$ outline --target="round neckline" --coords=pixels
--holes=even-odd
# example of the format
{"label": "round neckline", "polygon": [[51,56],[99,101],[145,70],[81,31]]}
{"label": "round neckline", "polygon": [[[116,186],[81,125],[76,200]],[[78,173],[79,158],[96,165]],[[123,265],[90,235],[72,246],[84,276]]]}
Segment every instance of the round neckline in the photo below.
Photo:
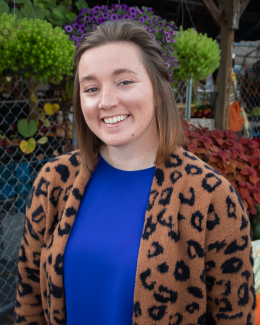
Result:
{"label": "round neckline", "polygon": [[98,157],[99,161],[101,161],[107,166],[113,170],[117,171],[118,172],[129,173],[133,173],[148,172],[156,168],[155,167],[155,166],[150,167],[145,169],[129,171],[116,168],[111,165],[104,159],[100,153],[99,152]]}

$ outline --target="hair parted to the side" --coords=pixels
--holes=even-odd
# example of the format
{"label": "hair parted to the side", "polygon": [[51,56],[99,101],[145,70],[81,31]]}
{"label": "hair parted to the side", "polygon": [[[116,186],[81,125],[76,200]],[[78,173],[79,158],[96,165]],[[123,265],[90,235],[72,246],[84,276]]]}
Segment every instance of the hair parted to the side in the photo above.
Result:
{"label": "hair parted to the side", "polygon": [[97,161],[97,154],[103,142],[92,132],[86,123],[82,111],[80,102],[79,65],[82,54],[87,50],[111,43],[126,42],[135,44],[140,50],[141,56],[145,67],[151,80],[153,88],[155,101],[155,109],[159,138],[159,146],[156,161],[156,163],[166,162],[166,161],[177,146],[184,142],[184,134],[181,119],[178,112],[173,92],[169,83],[170,77],[163,59],[163,52],[157,41],[151,38],[148,32],[140,25],[136,22],[127,20],[120,20],[116,21],[109,21],[102,24],[85,36],[81,41],[77,48],[74,56],[75,64],[75,73],[73,99],[73,104],[75,111],[78,144],[83,165],[92,171],[96,165]]}

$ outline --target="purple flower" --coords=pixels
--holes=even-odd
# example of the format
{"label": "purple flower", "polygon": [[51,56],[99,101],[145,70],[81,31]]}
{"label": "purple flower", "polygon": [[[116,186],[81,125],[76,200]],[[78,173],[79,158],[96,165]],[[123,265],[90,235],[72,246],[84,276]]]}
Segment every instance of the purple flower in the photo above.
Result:
{"label": "purple flower", "polygon": [[142,17],[140,17],[139,20],[140,23],[144,23],[144,18]]}
{"label": "purple flower", "polygon": [[145,25],[142,26],[147,30],[149,28]]}
{"label": "purple flower", "polygon": [[165,36],[168,38],[170,37],[170,34],[166,31],[164,31]]}
{"label": "purple flower", "polygon": [[95,6],[93,9],[94,14],[95,13],[98,13],[100,11],[100,7],[99,6]]}
{"label": "purple flower", "polygon": [[114,14],[112,14],[110,18],[112,19],[110,20],[117,21],[118,19],[118,15]]}
{"label": "purple flower", "polygon": [[90,22],[90,17],[85,16],[83,20],[86,22]]}
{"label": "purple flower", "polygon": [[147,7],[147,11],[150,12],[154,11],[153,10],[152,7]]}
{"label": "purple flower", "polygon": [[137,13],[141,15],[142,14],[141,10],[137,9]]}
{"label": "purple flower", "polygon": [[98,24],[102,24],[105,20],[102,18],[98,18],[97,21]]}
{"label": "purple flower", "polygon": [[158,31],[155,27],[153,30],[157,33],[158,33]]}
{"label": "purple flower", "polygon": [[89,12],[89,14],[92,14],[93,13],[93,9],[90,9]]}
{"label": "purple flower", "polygon": [[79,28],[79,24],[77,23],[73,23],[72,26],[74,30],[78,28]]}
{"label": "purple flower", "polygon": [[177,44],[177,41],[176,40],[172,38],[171,41]]}
{"label": "purple flower", "polygon": [[143,17],[145,20],[149,18],[149,17],[150,16],[146,15]]}
{"label": "purple flower", "polygon": [[148,31],[150,34],[152,31],[152,29],[149,28]]}
{"label": "purple flower", "polygon": [[166,38],[166,42],[168,43],[172,41],[171,40],[170,38]]}
{"label": "purple flower", "polygon": [[170,68],[170,64],[169,63],[165,63],[168,70]]}
{"label": "purple flower", "polygon": [[65,28],[65,30],[69,33],[74,29],[69,25],[68,24]]}
{"label": "purple flower", "polygon": [[108,19],[109,18],[109,14],[107,13],[103,13],[102,17],[105,19]]}
{"label": "purple flower", "polygon": [[126,6],[128,5],[125,4],[121,5],[120,9],[121,8],[123,10],[124,10],[128,7]]}
{"label": "purple flower", "polygon": [[103,5],[101,6],[101,10],[107,12],[108,10],[107,6]]}
{"label": "purple flower", "polygon": [[131,19],[135,20],[136,19],[136,15],[134,14],[132,14],[130,15]]}
{"label": "purple flower", "polygon": [[156,40],[155,36],[152,34],[150,34],[151,37],[155,40]]}
{"label": "purple flower", "polygon": [[136,9],[134,8],[130,8],[130,13],[132,14],[136,14]]}
{"label": "purple flower", "polygon": [[163,26],[163,23],[161,22],[157,25],[162,26]]}
{"label": "purple flower", "polygon": [[123,19],[130,19],[130,16],[129,15],[125,15],[124,14]]}
{"label": "purple flower", "polygon": [[153,21],[150,17],[149,21],[152,25]]}
{"label": "purple flower", "polygon": [[[115,12],[116,10],[115,9],[111,9],[110,12],[111,13]],[[113,6],[113,5],[112,4],[112,6]]]}
{"label": "purple flower", "polygon": [[129,12],[129,7],[127,5],[124,10],[125,12]]}

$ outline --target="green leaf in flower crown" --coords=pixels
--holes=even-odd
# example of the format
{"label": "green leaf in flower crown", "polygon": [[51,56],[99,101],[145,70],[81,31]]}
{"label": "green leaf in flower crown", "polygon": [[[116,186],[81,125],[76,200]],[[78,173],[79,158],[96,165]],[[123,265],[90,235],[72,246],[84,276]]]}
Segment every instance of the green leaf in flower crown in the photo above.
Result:
{"label": "green leaf in flower crown", "polygon": [[2,1],[0,1],[0,16],[4,14],[4,13],[8,14],[9,12],[9,7],[6,2]]}
{"label": "green leaf in flower crown", "polygon": [[34,120],[30,120],[28,124],[28,122],[27,119],[22,119],[18,122],[17,127],[19,132],[22,136],[26,137],[30,137],[34,135],[37,131],[37,125],[35,121]]}
{"label": "green leaf in flower crown", "polygon": [[74,97],[73,96],[74,81],[73,79],[69,79],[66,85],[65,89],[70,98]]}
{"label": "green leaf in flower crown", "polygon": [[256,208],[259,215],[260,213],[260,205],[258,204],[256,204]]}

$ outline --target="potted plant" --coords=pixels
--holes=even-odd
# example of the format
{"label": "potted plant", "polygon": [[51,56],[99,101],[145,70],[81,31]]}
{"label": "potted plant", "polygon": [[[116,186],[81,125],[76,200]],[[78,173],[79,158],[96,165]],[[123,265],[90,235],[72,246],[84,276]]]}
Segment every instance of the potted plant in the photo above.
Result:
{"label": "potted plant", "polygon": [[120,5],[118,4],[113,4],[110,6],[96,6],[90,9],[86,8],[81,9],[80,13],[72,24],[65,24],[64,28],[72,41],[76,44],[74,45],[77,46],[80,40],[92,30],[97,25],[101,24],[105,21],[123,19],[128,19],[138,21],[149,32],[151,36],[159,42],[164,52],[165,63],[168,67],[171,78],[171,82],[173,82],[173,74],[177,67],[177,60],[175,55],[176,31],[175,23],[173,21],[169,22],[159,16],[155,15],[152,8],[143,6],[142,8],[135,6],[130,7],[125,4]]}

